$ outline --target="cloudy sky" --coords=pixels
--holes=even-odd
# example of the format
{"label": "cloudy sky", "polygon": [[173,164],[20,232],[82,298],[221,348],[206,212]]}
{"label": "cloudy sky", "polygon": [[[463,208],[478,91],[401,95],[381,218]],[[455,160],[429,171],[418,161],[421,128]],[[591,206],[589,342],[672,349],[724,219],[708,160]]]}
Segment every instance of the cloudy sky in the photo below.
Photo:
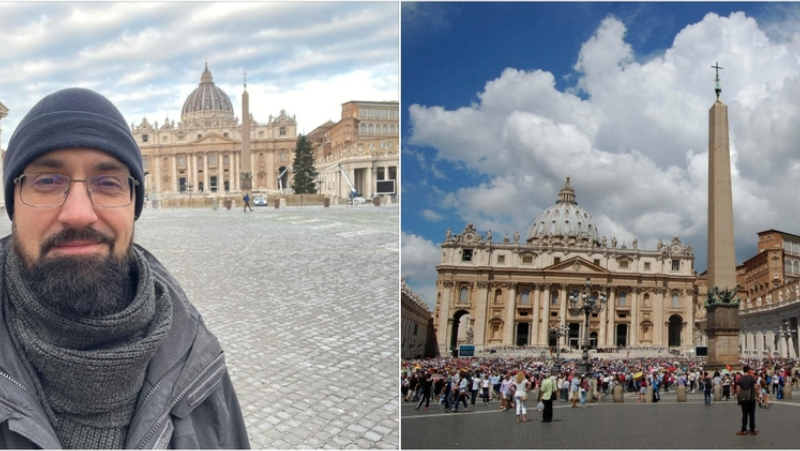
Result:
{"label": "cloudy sky", "polygon": [[469,221],[482,233],[491,228],[495,241],[518,230],[524,239],[537,215],[553,204],[568,175],[579,205],[592,215],[601,235],[630,243],[637,237],[640,248],[655,249],[658,240],[669,241],[675,234],[695,249],[697,272],[707,269],[708,111],[715,101],[713,64],[719,62],[723,101],[729,108],[737,265],[755,254],[758,231],[774,229],[800,235],[800,5],[781,3],[622,3],[404,4],[401,13],[403,119],[402,188],[402,273],[407,283],[433,306],[435,295],[436,266],[440,261],[440,245],[449,226],[458,234]]}
{"label": "cloudy sky", "polygon": [[3,130],[0,145],[4,149],[21,118],[42,97],[64,87],[80,86],[96,90],[113,100],[128,121],[139,124],[143,117],[163,123],[165,117],[178,122],[185,98],[198,86],[206,59],[216,85],[224,90],[232,100],[237,117],[241,117],[241,94],[246,70],[250,107],[256,121],[264,123],[283,109],[298,120],[298,131],[308,133],[329,119],[336,121],[341,117],[341,104],[350,100],[399,100],[399,9],[397,3],[0,3],[0,28],[3,38],[0,54],[0,100],[11,112],[0,124]]}

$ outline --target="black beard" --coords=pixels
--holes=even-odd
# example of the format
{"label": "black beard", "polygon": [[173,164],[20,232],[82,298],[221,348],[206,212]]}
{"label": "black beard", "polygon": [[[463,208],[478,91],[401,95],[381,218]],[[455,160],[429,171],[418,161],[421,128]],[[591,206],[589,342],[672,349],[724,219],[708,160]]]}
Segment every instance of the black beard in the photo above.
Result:
{"label": "black beard", "polygon": [[[121,258],[114,255],[114,244],[112,239],[92,229],[77,230],[67,229],[44,241],[38,262],[34,262],[23,252],[20,244],[16,237],[16,230],[12,230],[13,234],[13,248],[22,262],[20,274],[29,290],[44,304],[61,313],[85,317],[95,317],[115,314],[125,309],[131,302],[135,293],[136,271],[130,242],[126,253]],[[46,250],[63,241],[95,239],[109,244],[110,250],[108,256],[89,255],[44,257]]]}

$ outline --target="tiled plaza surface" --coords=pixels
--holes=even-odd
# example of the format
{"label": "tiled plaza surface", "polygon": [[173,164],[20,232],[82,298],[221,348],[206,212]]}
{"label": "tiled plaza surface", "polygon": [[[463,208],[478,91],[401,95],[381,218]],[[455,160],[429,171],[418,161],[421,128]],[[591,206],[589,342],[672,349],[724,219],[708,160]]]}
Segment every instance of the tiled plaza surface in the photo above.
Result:
{"label": "tiled plaza surface", "polygon": [[497,400],[484,405],[479,399],[474,409],[470,404],[469,413],[446,413],[442,405],[433,403],[428,411],[416,411],[413,404],[403,402],[401,408],[401,422],[402,426],[401,447],[405,449],[433,448],[454,449],[486,448],[491,449],[709,449],[797,449],[797,418],[800,413],[800,392],[795,392],[793,400],[775,401],[770,409],[756,408],[756,436],[736,436],[741,424],[741,411],[735,400],[714,402],[709,406],[705,406],[702,394],[689,394],[687,403],[678,403],[675,393],[662,394],[660,403],[638,403],[636,394],[626,394],[624,403],[613,403],[610,396],[597,403],[588,403],[586,408],[571,408],[571,403],[555,401],[553,423],[541,423],[542,413],[535,410],[536,404],[531,398],[526,404],[528,408],[528,423],[517,423],[513,411],[501,412]]}
{"label": "tiled plaza surface", "polygon": [[[231,210],[159,210],[145,209],[135,226],[135,239],[162,261],[180,283],[226,352],[226,361],[243,410],[252,448],[367,448],[396,449],[399,445],[398,392],[399,280],[399,209],[397,205],[367,205],[356,206],[271,208],[258,206],[246,214],[239,208]],[[3,235],[10,233],[10,222],[4,221],[0,228]]]}

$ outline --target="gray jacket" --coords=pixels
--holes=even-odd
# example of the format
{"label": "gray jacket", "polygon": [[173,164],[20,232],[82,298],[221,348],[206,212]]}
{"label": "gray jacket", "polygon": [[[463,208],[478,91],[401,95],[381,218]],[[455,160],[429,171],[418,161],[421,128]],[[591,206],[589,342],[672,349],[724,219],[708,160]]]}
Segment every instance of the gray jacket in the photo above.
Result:
{"label": "gray jacket", "polygon": [[[249,449],[249,441],[240,407],[224,362],[224,355],[217,339],[207,330],[202,319],[176,281],[153,255],[137,245],[147,258],[156,277],[168,287],[173,306],[172,328],[149,364],[135,413],[129,429],[125,449],[207,448]],[[35,394],[31,380],[11,342],[4,317],[4,308],[0,308],[0,448],[36,448],[57,449],[61,446]],[[0,240],[0,293],[4,293],[4,270],[5,256],[10,246],[10,236]],[[2,295],[0,305],[5,301]]]}

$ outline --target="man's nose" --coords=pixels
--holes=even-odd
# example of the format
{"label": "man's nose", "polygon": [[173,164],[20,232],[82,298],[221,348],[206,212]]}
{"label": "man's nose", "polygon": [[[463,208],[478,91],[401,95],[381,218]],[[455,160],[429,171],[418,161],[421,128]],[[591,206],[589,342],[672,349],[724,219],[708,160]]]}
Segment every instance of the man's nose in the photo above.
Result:
{"label": "man's nose", "polygon": [[97,221],[97,216],[85,182],[77,181],[73,181],[68,189],[67,197],[62,207],[59,217],[59,221],[69,225],[77,229],[81,229]]}

